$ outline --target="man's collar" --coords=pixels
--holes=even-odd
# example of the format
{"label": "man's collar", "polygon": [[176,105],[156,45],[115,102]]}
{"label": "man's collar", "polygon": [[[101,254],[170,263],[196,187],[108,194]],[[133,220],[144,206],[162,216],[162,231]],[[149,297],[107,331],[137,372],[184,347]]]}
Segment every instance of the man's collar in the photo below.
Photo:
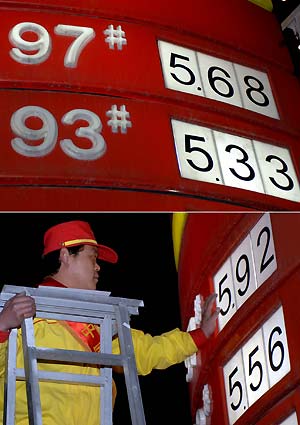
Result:
{"label": "man's collar", "polygon": [[65,288],[67,287],[53,278],[49,276],[48,276],[37,286],[44,286],[61,287]]}

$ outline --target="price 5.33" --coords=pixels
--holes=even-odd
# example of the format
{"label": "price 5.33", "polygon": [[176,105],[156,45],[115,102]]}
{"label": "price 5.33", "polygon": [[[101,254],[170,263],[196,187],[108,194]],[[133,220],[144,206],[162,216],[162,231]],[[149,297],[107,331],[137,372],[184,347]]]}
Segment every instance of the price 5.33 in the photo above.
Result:
{"label": "price 5.33", "polygon": [[298,202],[300,201],[300,188],[289,150],[285,148],[217,131],[204,127],[172,119],[172,126],[179,168],[182,177],[194,180],[229,186],[266,194]]}

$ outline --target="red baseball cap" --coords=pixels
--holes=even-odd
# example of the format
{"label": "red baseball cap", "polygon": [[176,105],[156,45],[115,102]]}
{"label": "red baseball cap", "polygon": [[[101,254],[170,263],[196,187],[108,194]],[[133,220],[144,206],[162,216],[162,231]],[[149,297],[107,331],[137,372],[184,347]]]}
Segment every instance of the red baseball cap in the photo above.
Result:
{"label": "red baseball cap", "polygon": [[88,222],[80,221],[69,221],[53,226],[47,230],[44,236],[44,247],[43,256],[53,251],[58,250],[64,247],[71,247],[81,245],[89,245],[98,247],[98,258],[115,264],[118,260],[118,255],[114,250],[106,246],[98,244],[91,228]]}

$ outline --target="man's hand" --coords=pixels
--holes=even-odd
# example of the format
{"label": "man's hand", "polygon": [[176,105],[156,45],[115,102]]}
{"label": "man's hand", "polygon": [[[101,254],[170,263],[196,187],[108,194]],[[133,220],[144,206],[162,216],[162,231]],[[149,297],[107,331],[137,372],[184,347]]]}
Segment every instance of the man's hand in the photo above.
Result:
{"label": "man's hand", "polygon": [[212,310],[217,294],[215,294],[215,293],[208,296],[205,301],[203,307],[201,326],[200,326],[206,337],[209,338],[213,333],[215,329],[216,325],[216,320],[221,309],[217,308],[213,313]]}
{"label": "man's hand", "polygon": [[21,293],[16,295],[10,299],[6,302],[0,315],[0,331],[9,331],[10,329],[19,327],[24,319],[35,315],[36,309],[35,302],[33,298],[25,295],[25,291]]}

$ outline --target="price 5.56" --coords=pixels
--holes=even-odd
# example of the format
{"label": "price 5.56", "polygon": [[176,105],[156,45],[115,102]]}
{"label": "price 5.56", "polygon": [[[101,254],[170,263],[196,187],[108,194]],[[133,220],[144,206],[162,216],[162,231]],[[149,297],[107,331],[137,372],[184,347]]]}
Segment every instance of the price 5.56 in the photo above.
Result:
{"label": "price 5.56", "polygon": [[224,367],[223,371],[227,405],[229,421],[230,425],[234,424],[241,415],[264,394],[290,371],[290,363],[288,346],[282,306],[263,324],[263,325],[250,339],[229,361]]}

